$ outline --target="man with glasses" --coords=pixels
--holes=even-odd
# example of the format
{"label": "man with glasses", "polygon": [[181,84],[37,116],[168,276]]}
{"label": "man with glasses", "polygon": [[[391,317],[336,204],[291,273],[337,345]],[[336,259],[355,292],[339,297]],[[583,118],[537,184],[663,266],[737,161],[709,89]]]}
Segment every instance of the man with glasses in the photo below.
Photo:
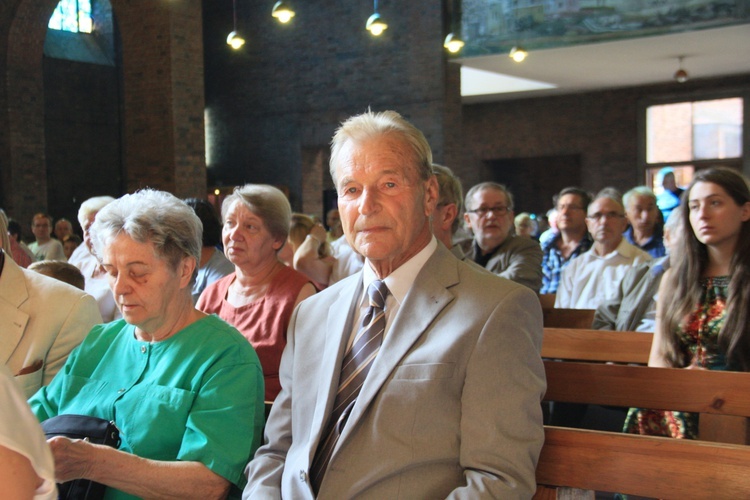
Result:
{"label": "man with glasses", "polygon": [[557,292],[562,271],[572,259],[589,250],[593,242],[586,226],[586,214],[591,198],[587,192],[577,187],[566,187],[555,197],[557,201],[556,205],[558,234],[550,239],[541,243],[543,252],[542,269],[543,274],[541,294],[553,294]]}
{"label": "man with glasses", "polygon": [[463,219],[474,234],[470,249],[467,249],[467,257],[488,270],[500,276],[524,285],[538,293],[542,284],[542,249],[535,240],[516,236],[513,232],[514,223],[513,196],[504,185],[492,182],[484,182],[472,187],[468,192],[465,199],[466,212]]}
{"label": "man with glasses", "polygon": [[626,241],[622,235],[627,226],[627,220],[619,192],[612,188],[604,188],[588,207],[586,223],[594,241],[592,248],[576,258],[563,270],[555,302],[555,308],[596,309],[600,302],[613,298],[624,275],[634,265],[638,265],[651,259],[650,255]]}

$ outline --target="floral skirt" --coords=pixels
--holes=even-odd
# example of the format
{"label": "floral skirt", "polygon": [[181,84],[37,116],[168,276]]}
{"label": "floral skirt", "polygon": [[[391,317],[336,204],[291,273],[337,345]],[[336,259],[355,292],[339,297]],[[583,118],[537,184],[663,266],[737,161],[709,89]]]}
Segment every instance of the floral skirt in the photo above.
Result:
{"label": "floral skirt", "polygon": [[674,411],[654,410],[635,408],[630,408],[624,424],[623,432],[632,434],[636,434],[677,438],[686,439],[696,439],[698,434],[698,414]]}

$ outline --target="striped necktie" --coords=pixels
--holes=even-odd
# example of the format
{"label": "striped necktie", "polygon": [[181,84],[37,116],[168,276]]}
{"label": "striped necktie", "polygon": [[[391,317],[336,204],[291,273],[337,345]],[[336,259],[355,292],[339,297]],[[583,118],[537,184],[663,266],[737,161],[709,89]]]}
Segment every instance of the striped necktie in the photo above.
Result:
{"label": "striped necktie", "polygon": [[388,289],[384,281],[376,280],[368,286],[369,306],[363,318],[361,326],[343,360],[338,390],[330,417],[310,470],[310,476],[313,487],[317,494],[333,451],[371,366],[380,348],[385,328],[385,301],[388,294]]}

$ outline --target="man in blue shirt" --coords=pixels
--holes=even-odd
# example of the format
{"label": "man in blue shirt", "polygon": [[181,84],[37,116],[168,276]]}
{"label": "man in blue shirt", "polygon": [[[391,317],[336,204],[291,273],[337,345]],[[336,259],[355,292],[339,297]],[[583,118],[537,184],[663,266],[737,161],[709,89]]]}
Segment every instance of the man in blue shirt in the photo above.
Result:
{"label": "man in blue shirt", "polygon": [[663,239],[663,231],[656,197],[653,191],[645,186],[637,186],[623,195],[623,202],[628,220],[630,225],[624,234],[625,239],[630,243],[649,253],[654,259],[666,255]]}

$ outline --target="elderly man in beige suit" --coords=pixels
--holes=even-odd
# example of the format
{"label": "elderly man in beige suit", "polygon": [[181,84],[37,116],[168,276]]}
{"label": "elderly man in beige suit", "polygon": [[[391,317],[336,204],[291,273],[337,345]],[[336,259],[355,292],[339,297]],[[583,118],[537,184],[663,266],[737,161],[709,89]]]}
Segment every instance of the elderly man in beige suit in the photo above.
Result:
{"label": "elderly man in beige suit", "polygon": [[430,150],[424,135],[395,112],[367,113],[346,120],[334,137],[331,164],[345,234],[351,246],[367,258],[363,270],[301,303],[291,321],[280,371],[282,390],[274,404],[266,428],[265,442],[247,468],[248,482],[243,498],[415,499],[420,498],[530,498],[535,490],[535,467],[544,436],[540,403],[546,384],[539,352],[542,335],[542,317],[538,299],[529,289],[462,263],[432,236],[429,223],[439,197]]}
{"label": "elderly man in beige suit", "polygon": [[[72,286],[52,278],[19,267],[6,252],[0,249],[0,362],[4,363],[22,387],[27,398],[34,394],[40,387],[48,384],[64,364],[71,350],[80,343],[92,327],[102,321],[96,302],[91,296]],[[4,227],[0,227],[0,231],[6,231]],[[4,225],[0,218],[0,226]]]}

